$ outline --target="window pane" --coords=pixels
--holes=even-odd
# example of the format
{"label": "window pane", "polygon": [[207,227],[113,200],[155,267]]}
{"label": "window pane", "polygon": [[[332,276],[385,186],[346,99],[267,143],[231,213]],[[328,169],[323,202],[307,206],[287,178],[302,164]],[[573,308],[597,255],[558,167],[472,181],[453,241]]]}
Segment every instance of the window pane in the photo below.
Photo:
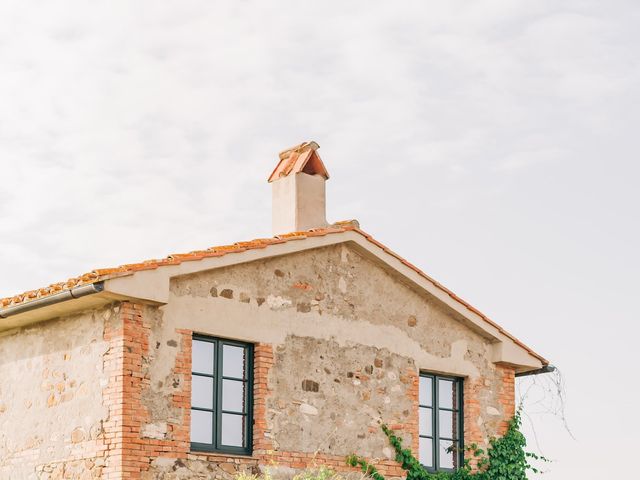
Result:
{"label": "window pane", "polygon": [[242,413],[245,412],[245,383],[241,381],[231,380],[227,380],[223,380],[222,403],[223,404],[222,409],[226,411],[233,411]]}
{"label": "window pane", "polygon": [[245,348],[229,345],[223,345],[223,376],[241,378],[245,378]]}
{"label": "window pane", "polygon": [[242,447],[244,446],[244,421],[245,417],[241,415],[227,414],[222,414],[222,436],[221,441],[223,445]]}
{"label": "window pane", "polygon": [[454,382],[450,380],[438,379],[438,394],[439,406],[443,408],[456,408],[455,396],[456,390],[454,387]]}
{"label": "window pane", "polygon": [[455,439],[457,431],[456,424],[457,418],[457,414],[453,412],[445,410],[440,410],[438,413],[439,417],[439,421],[438,425],[439,431],[439,437],[443,438]]}
{"label": "window pane", "polygon": [[192,348],[192,371],[195,372],[213,375],[214,359],[214,344],[210,342],[201,341],[193,339]]}
{"label": "window pane", "polygon": [[452,442],[445,440],[439,440],[439,468],[452,469],[456,466],[457,462],[455,460],[456,454],[452,446]]}
{"label": "window pane", "polygon": [[433,421],[432,413],[432,409],[423,407],[420,407],[419,412],[419,434],[427,436],[433,436],[433,430],[432,425]]}
{"label": "window pane", "polygon": [[200,408],[213,409],[213,378],[209,377],[204,377],[192,375],[191,406]]}
{"label": "window pane", "polygon": [[419,401],[420,405],[432,406],[432,378],[428,377],[420,377],[419,390]]}
{"label": "window pane", "polygon": [[433,467],[433,446],[432,439],[423,438],[419,438],[419,460],[422,465],[429,467]]}
{"label": "window pane", "polygon": [[201,411],[195,410],[191,410],[191,442],[198,443],[213,444],[213,416],[212,412]]}

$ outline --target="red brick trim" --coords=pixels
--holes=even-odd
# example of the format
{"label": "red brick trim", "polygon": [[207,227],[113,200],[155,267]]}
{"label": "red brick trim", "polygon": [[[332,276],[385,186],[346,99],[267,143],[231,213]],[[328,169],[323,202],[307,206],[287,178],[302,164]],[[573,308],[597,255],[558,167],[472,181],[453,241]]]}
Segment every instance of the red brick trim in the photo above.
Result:
{"label": "red brick trim", "polygon": [[408,369],[407,374],[410,379],[409,388],[408,386],[407,394],[412,401],[412,408],[407,422],[404,426],[404,430],[411,434],[412,442],[411,441],[412,450],[416,456],[418,455],[419,449],[419,380],[420,382],[419,372],[413,369]]}
{"label": "red brick trim", "polygon": [[103,395],[104,401],[109,409],[109,420],[105,425],[105,435],[108,451],[104,478],[110,480],[126,478],[132,480],[140,479],[141,472],[148,470],[152,459],[159,456],[179,458],[186,458],[189,449],[191,344],[191,331],[178,331],[182,336],[181,348],[176,359],[174,372],[183,376],[182,390],[172,396],[172,404],[183,409],[183,421],[178,424],[168,424],[169,433],[167,441],[142,437],[142,428],[151,416],[141,401],[143,391],[150,387],[150,381],[143,370],[144,359],[149,353],[150,323],[143,318],[144,306],[124,301],[119,307],[119,318],[116,326],[105,328],[105,338],[109,343],[109,350],[105,358],[105,370],[109,372],[109,383]]}
{"label": "red brick trim", "polygon": [[465,445],[469,445],[475,443],[479,445],[483,443],[485,439],[478,425],[478,419],[481,415],[480,396],[479,394],[484,387],[483,378],[475,379],[466,378],[463,382],[463,393],[464,403],[463,407],[464,425],[464,437]]}
{"label": "red brick trim", "polygon": [[[107,456],[105,469],[102,476],[108,480],[114,480],[122,478],[123,462],[123,445],[122,441],[125,428],[123,424],[123,398],[125,335],[123,322],[120,316],[116,321],[105,325],[104,338],[108,343],[109,347],[104,357],[104,370],[108,377],[108,383],[103,392],[103,401],[109,412],[108,420],[104,424],[105,443],[107,447]],[[122,309],[122,306],[116,308]]]}
{"label": "red brick trim", "polygon": [[502,407],[502,420],[499,427],[498,432],[500,436],[505,434],[509,424],[509,422],[515,414],[515,370],[513,367],[506,365],[497,365],[497,373],[501,375],[501,387],[498,398],[499,402]]}
{"label": "red brick trim", "polygon": [[269,436],[270,432],[268,428],[266,417],[267,399],[270,394],[268,383],[269,370],[273,367],[274,361],[273,347],[269,344],[259,343],[254,345],[254,388],[253,392],[254,400],[254,409],[253,416],[254,420],[253,431],[253,452],[254,456],[269,456],[273,449],[273,445]]}

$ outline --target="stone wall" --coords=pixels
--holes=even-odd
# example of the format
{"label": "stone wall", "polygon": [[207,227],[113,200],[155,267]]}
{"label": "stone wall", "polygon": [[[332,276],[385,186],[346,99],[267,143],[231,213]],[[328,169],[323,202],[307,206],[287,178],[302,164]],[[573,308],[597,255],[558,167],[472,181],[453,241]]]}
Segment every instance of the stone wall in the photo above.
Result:
{"label": "stone wall", "polygon": [[[389,477],[403,476],[379,424],[386,423],[417,451],[418,374],[421,370],[465,377],[465,440],[485,444],[490,437],[501,433],[513,411],[513,368],[491,363],[491,347],[486,338],[468,328],[457,315],[398,279],[381,266],[347,246],[340,245],[203,272],[172,280],[170,302],[160,308],[125,302],[98,311],[45,323],[0,339],[0,478],[89,478],[146,480],[231,479],[236,472],[256,472],[268,466],[275,474],[290,475],[297,470],[320,464],[346,472],[345,456],[353,452],[368,457]],[[253,456],[239,457],[189,451],[192,333],[242,340],[255,344]],[[27,427],[21,429],[22,418],[27,418]]]}
{"label": "stone wall", "polygon": [[100,478],[107,465],[105,431],[109,417],[109,408],[103,397],[109,386],[108,368],[105,364],[110,345],[104,336],[105,327],[116,314],[109,308],[43,323],[30,328],[7,333],[0,337],[0,479]]}

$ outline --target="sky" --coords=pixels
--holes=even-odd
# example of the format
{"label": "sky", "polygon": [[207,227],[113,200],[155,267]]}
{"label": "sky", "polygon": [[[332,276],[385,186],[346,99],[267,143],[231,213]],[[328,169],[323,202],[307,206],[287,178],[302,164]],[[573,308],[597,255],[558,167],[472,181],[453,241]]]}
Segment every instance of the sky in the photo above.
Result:
{"label": "sky", "polygon": [[[557,365],[563,380],[564,400],[559,402],[550,377],[519,385],[527,394],[525,424],[530,446],[553,461],[543,466],[545,480],[625,478],[634,454],[640,422],[636,406],[640,386],[632,355],[637,352],[640,224],[639,205],[640,3],[633,1],[340,1],[137,1],[81,2],[7,0],[0,2],[0,298],[35,288],[90,270],[270,235],[270,189],[266,179],[277,162],[278,151],[306,140],[316,140],[331,177],[327,185],[329,220],[359,219],[362,228],[473,304]],[[571,436],[560,416],[549,412],[563,405]]]}

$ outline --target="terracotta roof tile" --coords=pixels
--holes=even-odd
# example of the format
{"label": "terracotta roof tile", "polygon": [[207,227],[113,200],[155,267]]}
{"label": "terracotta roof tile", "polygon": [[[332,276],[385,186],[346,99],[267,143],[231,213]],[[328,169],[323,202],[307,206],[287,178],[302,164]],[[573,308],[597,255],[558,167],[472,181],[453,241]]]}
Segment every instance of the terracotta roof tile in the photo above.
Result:
{"label": "terracotta roof tile", "polygon": [[21,304],[39,298],[46,297],[55,293],[82,285],[117,277],[131,274],[139,271],[156,269],[163,266],[176,265],[189,261],[197,261],[204,258],[221,256],[232,253],[239,253],[254,249],[263,249],[270,245],[283,243],[293,240],[300,240],[311,236],[324,235],[332,233],[340,233],[350,229],[346,227],[329,227],[322,229],[317,229],[307,232],[293,232],[273,238],[261,238],[249,241],[239,242],[229,245],[216,246],[203,250],[172,254],[162,259],[151,259],[136,263],[126,264],[117,267],[96,269],[65,281],[56,283],[36,290],[32,290],[10,297],[0,298],[0,309]]}
{"label": "terracotta roof tile", "polygon": [[481,312],[415,266],[359,228],[358,222],[354,220],[335,223],[325,228],[318,228],[307,231],[286,233],[272,238],[265,238],[242,242],[238,242],[231,245],[215,246],[207,249],[180,254],[172,254],[163,259],[152,259],[141,262],[122,265],[118,267],[97,269],[61,282],[55,283],[37,290],[32,290],[10,297],[0,299],[0,308],[15,306],[36,299],[41,298],[82,285],[93,283],[121,276],[129,275],[138,271],[154,269],[164,266],[180,264],[189,261],[197,261],[207,257],[214,257],[243,252],[254,249],[261,249],[267,246],[297,240],[303,240],[309,237],[322,236],[349,231],[353,231],[361,235],[371,243],[397,259],[403,264],[414,271],[488,323],[546,365],[548,361],[536,353]]}

